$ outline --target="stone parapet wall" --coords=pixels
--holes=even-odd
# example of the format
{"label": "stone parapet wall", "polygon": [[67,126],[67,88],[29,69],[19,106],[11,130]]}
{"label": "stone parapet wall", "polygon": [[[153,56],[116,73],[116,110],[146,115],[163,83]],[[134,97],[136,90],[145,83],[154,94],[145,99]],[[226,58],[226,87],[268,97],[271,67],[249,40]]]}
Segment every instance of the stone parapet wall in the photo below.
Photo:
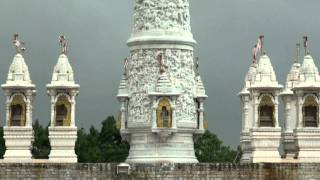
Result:
{"label": "stone parapet wall", "polygon": [[80,163],[76,164],[56,164],[44,163],[22,164],[12,164],[0,163],[0,179],[81,179],[133,179],[131,180],[140,179],[191,179],[215,179],[224,180],[241,179],[246,180],[250,179],[267,180],[279,179],[283,180],[314,179],[320,179],[320,164],[246,164],[236,165],[224,163],[220,164],[155,164],[151,165],[143,164],[132,164],[130,175],[120,177],[117,173],[117,164],[84,164]]}

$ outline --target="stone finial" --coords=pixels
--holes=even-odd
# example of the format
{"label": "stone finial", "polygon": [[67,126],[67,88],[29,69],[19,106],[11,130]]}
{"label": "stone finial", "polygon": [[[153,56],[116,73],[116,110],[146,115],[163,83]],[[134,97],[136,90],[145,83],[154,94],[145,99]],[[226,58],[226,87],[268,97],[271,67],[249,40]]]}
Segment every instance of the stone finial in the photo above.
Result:
{"label": "stone finial", "polygon": [[60,35],[59,38],[59,43],[62,55],[63,54],[67,54],[67,41],[64,35]]}
{"label": "stone finial", "polygon": [[16,49],[16,50],[17,53],[21,53],[25,52],[26,48],[24,47],[25,43],[20,41],[19,39],[19,35],[18,34],[14,34],[14,38],[13,43]]}

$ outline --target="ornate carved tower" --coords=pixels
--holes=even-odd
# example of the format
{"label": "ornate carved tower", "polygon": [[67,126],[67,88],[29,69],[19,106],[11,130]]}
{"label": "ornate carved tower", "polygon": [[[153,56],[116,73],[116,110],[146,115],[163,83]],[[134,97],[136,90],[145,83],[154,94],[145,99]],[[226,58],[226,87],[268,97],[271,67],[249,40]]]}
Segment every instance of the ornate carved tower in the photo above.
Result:
{"label": "ornate carved tower", "polygon": [[66,54],[66,42],[64,36],[60,36],[60,44],[62,51],[57,63],[54,69],[51,83],[47,85],[48,94],[51,98],[51,120],[49,130],[49,135],[51,150],[49,157],[49,162],[65,162],[70,163],[77,162],[77,156],[75,153],[75,144],[77,137],[77,128],[75,125],[75,98],[79,92],[79,85],[75,83],[73,70],[69,62],[68,58]]}
{"label": "ornate carved tower", "polygon": [[2,88],[5,92],[6,96],[6,122],[4,128],[4,136],[6,147],[6,151],[4,157],[4,162],[31,162],[31,150],[33,138],[32,121],[32,107],[33,97],[35,94],[35,86],[32,82],[30,78],[28,67],[25,62],[24,58],[22,54],[25,50],[23,46],[22,48],[23,43],[19,41],[17,33],[14,37],[14,44],[16,48],[17,53],[14,57],[13,61],[9,69],[6,84],[2,84]]}
{"label": "ornate carved tower", "polygon": [[297,84],[292,89],[296,97],[296,122],[293,134],[295,139],[295,144],[298,150],[298,162],[320,162],[320,143],[319,114],[320,103],[319,99],[320,95],[320,77],[318,69],[314,62],[313,58],[307,53],[300,68],[299,77]]}
{"label": "ornate carved tower", "polygon": [[130,152],[126,162],[143,163],[167,162],[194,163],[198,162],[195,156],[193,140],[194,133],[203,133],[203,102],[206,97],[203,85],[200,76],[197,75],[194,62],[193,49],[196,43],[191,32],[190,22],[189,5],[188,0],[136,0],[134,11],[134,25],[131,37],[127,43],[130,49],[131,58],[128,67],[120,85],[118,97],[121,103],[121,134],[130,141]]}
{"label": "ornate carved tower", "polygon": [[242,162],[252,162],[256,163],[261,162],[280,162],[281,160],[278,148],[280,147],[281,131],[281,127],[279,126],[278,113],[278,97],[283,86],[278,83],[278,82],[270,60],[268,56],[264,54],[260,58],[258,63],[253,63],[246,77],[244,89],[239,94],[243,103],[242,114],[242,121],[241,144],[242,150],[243,148]]}

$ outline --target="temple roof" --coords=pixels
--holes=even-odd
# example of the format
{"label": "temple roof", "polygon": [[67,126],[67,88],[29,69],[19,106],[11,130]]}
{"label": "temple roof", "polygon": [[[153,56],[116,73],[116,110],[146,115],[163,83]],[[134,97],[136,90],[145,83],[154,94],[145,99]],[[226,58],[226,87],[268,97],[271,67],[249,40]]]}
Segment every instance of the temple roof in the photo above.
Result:
{"label": "temple roof", "polygon": [[47,85],[49,87],[77,87],[80,85],[76,84],[75,85],[74,77],[74,73],[72,68],[69,62],[68,58],[65,54],[61,54],[58,59],[57,63],[54,68],[52,78],[51,84]]}
{"label": "temple roof", "polygon": [[299,75],[298,83],[296,87],[297,88],[320,88],[320,78],[317,66],[316,66],[312,57],[310,56],[312,55],[306,55],[300,68]]}
{"label": "temple roof", "polygon": [[199,74],[196,78],[197,86],[196,96],[199,97],[207,97],[205,90],[205,88],[200,75]]}
{"label": "temple roof", "polygon": [[118,98],[123,97],[128,97],[128,92],[129,94],[128,89],[128,84],[127,86],[128,81],[126,76],[125,73],[122,77],[121,82],[120,80],[120,84],[118,90],[118,94],[117,96]]}
{"label": "temple roof", "polygon": [[256,69],[256,73],[253,82],[252,80],[252,84],[251,88],[282,88],[282,85],[279,84],[276,78],[276,75],[273,68],[270,58],[266,55],[262,55],[259,60],[259,62]]}
{"label": "temple roof", "polygon": [[9,72],[8,72],[6,84],[3,84],[2,87],[33,87],[36,85],[33,85],[31,80],[27,64],[26,64],[23,56],[19,53],[18,53],[14,56],[12,64],[10,65]]}
{"label": "temple roof", "polygon": [[300,63],[295,62],[291,67],[291,68],[287,76],[287,78],[285,88],[282,93],[283,94],[293,94],[292,89],[292,88],[296,86],[299,79],[300,67],[301,66]]}

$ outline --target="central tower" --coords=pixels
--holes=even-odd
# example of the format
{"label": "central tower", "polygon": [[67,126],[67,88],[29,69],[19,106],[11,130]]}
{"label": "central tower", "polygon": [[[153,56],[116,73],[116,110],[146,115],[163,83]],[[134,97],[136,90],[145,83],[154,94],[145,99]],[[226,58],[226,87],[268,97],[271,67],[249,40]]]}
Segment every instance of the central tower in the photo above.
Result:
{"label": "central tower", "polygon": [[135,0],[134,15],[134,25],[132,34],[127,43],[130,49],[130,60],[125,62],[125,71],[119,89],[118,98],[121,103],[121,133],[130,143],[130,152],[126,162],[133,163],[154,163],[161,162],[194,163],[198,162],[195,156],[193,137],[195,133],[204,133],[203,123],[204,99],[207,97],[199,74],[197,70],[198,64],[194,62],[193,48],[196,43],[191,32],[190,22],[189,5],[188,0]]}

